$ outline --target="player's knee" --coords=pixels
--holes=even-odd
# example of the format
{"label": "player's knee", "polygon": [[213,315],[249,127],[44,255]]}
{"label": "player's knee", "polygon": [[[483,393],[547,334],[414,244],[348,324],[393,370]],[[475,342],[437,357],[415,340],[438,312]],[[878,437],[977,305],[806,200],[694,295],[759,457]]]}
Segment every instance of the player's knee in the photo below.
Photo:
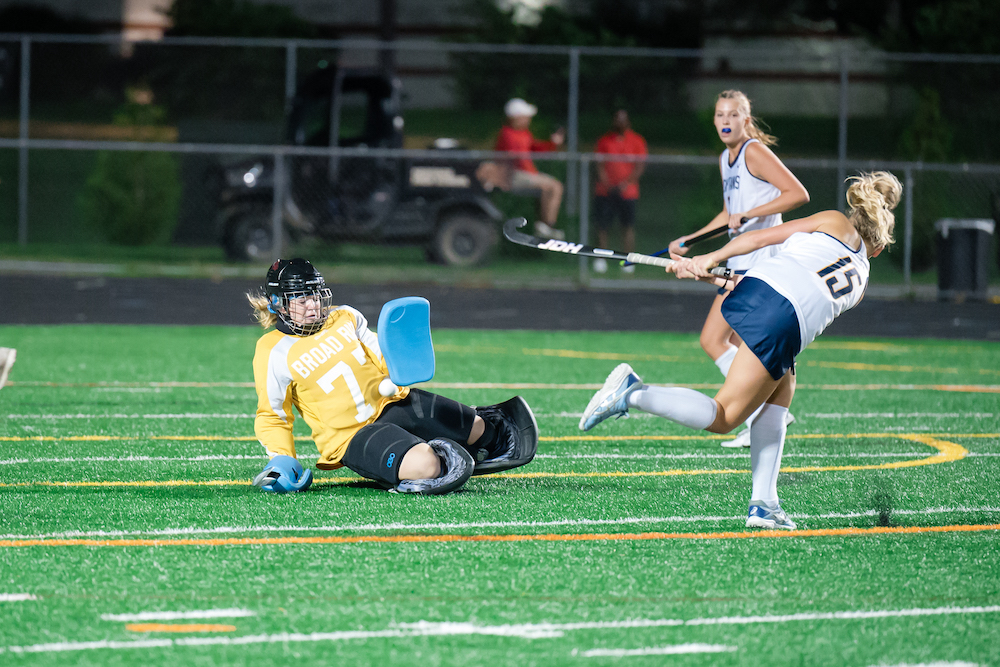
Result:
{"label": "player's knee", "polygon": [[717,403],[718,409],[717,415],[715,420],[706,430],[712,433],[723,435],[731,432],[744,422],[734,418],[739,415],[732,415],[727,413],[724,406]]}
{"label": "player's knee", "polygon": [[725,435],[731,433],[736,427],[736,425],[725,423],[715,422],[708,428],[706,430],[712,433],[720,435]]}
{"label": "player's knee", "polygon": [[399,469],[399,479],[435,479],[441,474],[441,466],[439,458],[430,446],[424,442],[415,445],[405,454]]}

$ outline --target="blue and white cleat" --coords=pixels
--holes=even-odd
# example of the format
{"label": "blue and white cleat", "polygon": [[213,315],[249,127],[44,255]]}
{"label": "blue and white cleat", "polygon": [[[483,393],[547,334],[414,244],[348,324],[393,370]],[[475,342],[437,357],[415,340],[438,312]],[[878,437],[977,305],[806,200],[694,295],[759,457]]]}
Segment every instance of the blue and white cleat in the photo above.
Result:
{"label": "blue and white cleat", "polygon": [[761,501],[751,501],[746,527],[753,528],[794,530],[798,527],[778,505],[773,508],[769,507]]}
{"label": "blue and white cleat", "polygon": [[609,375],[601,389],[592,397],[585,410],[579,423],[580,430],[587,431],[603,421],[613,416],[625,416],[628,412],[628,396],[643,386],[641,380],[629,364],[623,363],[616,367]]}

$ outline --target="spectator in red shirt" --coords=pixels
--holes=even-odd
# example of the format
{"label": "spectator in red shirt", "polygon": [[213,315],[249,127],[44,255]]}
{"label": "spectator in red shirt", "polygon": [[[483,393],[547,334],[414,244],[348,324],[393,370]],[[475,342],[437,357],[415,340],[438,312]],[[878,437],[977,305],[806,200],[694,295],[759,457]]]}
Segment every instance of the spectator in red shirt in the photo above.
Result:
{"label": "spectator in red shirt", "polygon": [[[598,179],[595,185],[594,211],[597,226],[598,246],[608,248],[608,235],[615,217],[619,219],[623,232],[623,244],[625,253],[634,252],[635,246],[634,222],[639,190],[638,181],[645,169],[645,161],[598,161],[597,166]],[[612,129],[598,140],[595,150],[597,154],[614,155],[646,156],[648,152],[646,142],[643,137],[631,129],[628,115],[625,110],[619,110],[613,116]],[[594,263],[594,270],[600,273],[607,272],[607,261],[599,258]],[[634,269],[633,265],[621,267],[623,271],[631,273]]]}
{"label": "spectator in red shirt", "polygon": [[529,128],[532,119],[538,108],[519,98],[514,98],[507,102],[504,109],[508,122],[501,128],[494,150],[522,154],[500,164],[490,162],[482,163],[476,174],[488,189],[495,186],[513,193],[539,197],[539,218],[534,227],[535,234],[542,237],[563,240],[565,236],[564,232],[556,227],[564,187],[558,179],[540,172],[526,153],[553,151],[564,142],[565,132],[561,128],[552,134],[549,141],[541,141],[534,138]]}

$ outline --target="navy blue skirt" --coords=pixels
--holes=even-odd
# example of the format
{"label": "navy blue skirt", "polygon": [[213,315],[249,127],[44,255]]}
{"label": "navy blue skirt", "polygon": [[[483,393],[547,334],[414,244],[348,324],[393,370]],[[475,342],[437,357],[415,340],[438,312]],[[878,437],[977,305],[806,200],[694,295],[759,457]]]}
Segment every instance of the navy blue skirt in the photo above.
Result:
{"label": "navy blue skirt", "polygon": [[755,354],[775,380],[781,379],[794,365],[794,359],[801,346],[801,336],[798,319],[791,303],[762,280],[754,278],[743,278],[732,292],[722,303],[721,312],[726,321]]}

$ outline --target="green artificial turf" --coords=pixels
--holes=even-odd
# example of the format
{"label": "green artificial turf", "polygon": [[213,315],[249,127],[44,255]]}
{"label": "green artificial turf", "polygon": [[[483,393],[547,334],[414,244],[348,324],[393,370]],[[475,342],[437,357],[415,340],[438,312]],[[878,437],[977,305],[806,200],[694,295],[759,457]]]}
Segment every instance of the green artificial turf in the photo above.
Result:
{"label": "green artificial turf", "polygon": [[[718,447],[721,438],[638,413],[582,434],[576,424],[588,399],[615,365],[627,359],[648,383],[689,385],[711,394],[722,379],[693,336],[677,334],[435,330],[437,373],[427,388],[470,404],[489,404],[521,393],[536,412],[542,437],[536,461],[509,474],[473,478],[462,491],[442,498],[392,495],[346,471],[316,471],[317,482],[308,493],[274,497],[248,486],[266,459],[253,437],[254,396],[250,361],[259,331],[250,327],[4,326],[0,342],[18,349],[18,360],[0,397],[0,665],[262,664],[633,665],[889,665],[949,662],[1000,663],[1000,551],[997,547],[1000,481],[1000,345],[980,342],[822,338],[799,357],[797,390],[779,484],[783,505],[801,527],[798,536],[741,537],[749,494],[749,453]],[[300,458],[310,466],[317,454],[300,419],[295,428]],[[153,612],[189,613],[172,621],[133,615]]]}

